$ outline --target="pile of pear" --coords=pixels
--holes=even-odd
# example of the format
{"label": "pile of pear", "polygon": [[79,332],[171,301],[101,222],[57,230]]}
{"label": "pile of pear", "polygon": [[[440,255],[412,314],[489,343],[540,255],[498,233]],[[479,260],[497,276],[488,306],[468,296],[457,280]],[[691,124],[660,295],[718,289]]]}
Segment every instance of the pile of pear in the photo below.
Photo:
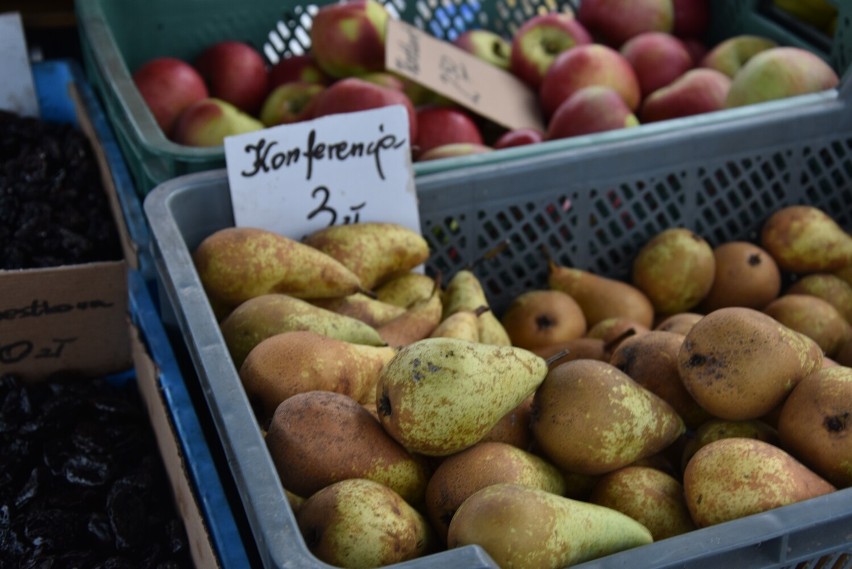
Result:
{"label": "pile of pear", "polygon": [[500,568],[561,568],[827,494],[852,485],[852,236],[823,210],[800,205],[781,208],[765,219],[754,241],[727,241],[715,246],[688,228],[672,227],[650,236],[637,250],[629,279],[617,279],[561,264],[546,254],[547,282],[512,299],[501,315],[494,314],[473,262],[446,281],[423,270],[431,255],[427,241],[414,231],[392,223],[358,223],[319,230],[298,241],[265,230],[229,227],[209,235],[193,253],[193,261],[307,547],[321,561],[340,567],[381,567],[472,544],[481,546]]}

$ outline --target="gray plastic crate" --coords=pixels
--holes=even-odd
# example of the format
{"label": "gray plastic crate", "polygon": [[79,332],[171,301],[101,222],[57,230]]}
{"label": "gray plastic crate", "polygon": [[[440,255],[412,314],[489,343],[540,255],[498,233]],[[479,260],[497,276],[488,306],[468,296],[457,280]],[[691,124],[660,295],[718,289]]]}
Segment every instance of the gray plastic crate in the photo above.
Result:
{"label": "gray plastic crate", "polygon": [[[760,118],[743,114],[742,120],[700,126],[699,131],[673,131],[646,138],[642,143],[589,146],[514,163],[498,163],[418,177],[417,183],[422,224],[433,253],[427,268],[442,271],[447,278],[506,238],[511,245],[497,258],[476,266],[495,312],[501,312],[516,293],[545,285],[546,266],[540,248],[545,244],[560,262],[614,277],[625,277],[637,250],[652,234],[671,226],[686,226],[715,244],[732,239],[755,240],[762,221],[777,207],[800,203],[818,206],[830,212],[847,231],[852,230],[852,111],[842,98],[825,94],[793,115],[786,104],[771,105]],[[225,170],[183,176],[159,185],[145,200],[159,278],[191,353],[266,567],[323,566],[306,550],[250,406],[191,261],[190,253],[205,236],[234,223]],[[700,530],[590,562],[579,567],[670,568],[812,568],[824,556],[833,563],[842,554],[852,554],[852,488],[826,496]],[[497,567],[479,547],[470,546],[406,562],[404,567]]]}

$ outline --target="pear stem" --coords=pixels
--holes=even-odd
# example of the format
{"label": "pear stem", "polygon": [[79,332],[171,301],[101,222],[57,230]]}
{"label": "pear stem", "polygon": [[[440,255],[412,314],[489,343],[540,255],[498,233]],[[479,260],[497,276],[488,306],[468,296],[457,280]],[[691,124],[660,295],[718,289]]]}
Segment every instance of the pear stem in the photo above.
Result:
{"label": "pear stem", "polygon": [[625,330],[621,333],[604,344],[604,349],[608,351],[619,344],[620,342],[629,337],[633,336],[637,333],[635,327],[630,327]]}
{"label": "pear stem", "polygon": [[545,360],[549,369],[551,367],[557,362],[571,353],[571,351],[566,348],[556,353],[549,357]]}
{"label": "pear stem", "polygon": [[499,243],[499,244],[483,253],[481,256],[471,261],[465,268],[468,270],[472,271],[475,266],[486,260],[489,260],[501,253],[508,247],[510,243],[509,239],[505,239]]}

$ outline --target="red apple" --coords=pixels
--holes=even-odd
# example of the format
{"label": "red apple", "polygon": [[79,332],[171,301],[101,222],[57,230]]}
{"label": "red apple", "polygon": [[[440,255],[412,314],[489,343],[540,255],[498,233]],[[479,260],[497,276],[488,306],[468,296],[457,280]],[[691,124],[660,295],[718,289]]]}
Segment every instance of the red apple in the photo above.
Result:
{"label": "red apple", "polygon": [[133,73],[132,78],[142,97],[166,137],[171,136],[175,122],[182,111],[194,102],[208,97],[209,93],[203,78],[194,67],[182,60],[171,57],[159,57],[146,62]]}
{"label": "red apple", "polygon": [[539,100],[545,116],[549,118],[567,98],[580,88],[593,85],[599,85],[611,87],[622,97],[629,108],[634,111],[638,108],[641,97],[641,90],[637,76],[627,59],[614,49],[601,44],[587,44],[574,47],[564,52],[557,57],[543,79],[539,92]]}
{"label": "red apple", "polygon": [[577,17],[596,40],[616,48],[631,38],[643,32],[653,31],[672,32],[674,25],[674,6],[672,0],[581,0]]}
{"label": "red apple", "polygon": [[318,65],[329,75],[335,78],[357,76],[374,71],[381,71],[385,69],[385,32],[389,14],[383,5],[375,0],[345,0],[337,3],[327,4],[320,7],[313,19],[310,31],[311,51]]}
{"label": "red apple", "polygon": [[458,36],[452,43],[461,49],[501,69],[509,70],[511,57],[511,42],[496,32],[483,29],[469,29]]}
{"label": "red apple", "polygon": [[509,130],[502,134],[492,145],[494,149],[501,149],[539,143],[544,140],[544,133],[536,128],[528,127],[523,127]]}
{"label": "red apple", "polygon": [[451,143],[436,147],[420,155],[417,159],[418,162],[457,157],[486,153],[493,151],[492,147],[486,145],[473,143]]}
{"label": "red apple", "polygon": [[296,82],[288,82],[274,88],[263,103],[259,116],[262,123],[267,126],[292,123],[310,119],[313,115],[313,110],[317,97],[324,91],[325,86],[316,83]]}
{"label": "red apple", "polygon": [[551,140],[638,126],[637,118],[618,93],[610,87],[593,85],[579,89],[559,106],[548,123],[546,139]]}
{"label": "red apple", "polygon": [[224,40],[213,44],[203,50],[193,63],[207,83],[211,97],[222,99],[232,104],[246,113],[256,115],[269,91],[269,72],[265,60],[259,51],[247,43],[233,40]]}
{"label": "red apple", "polygon": [[174,129],[173,140],[179,144],[190,146],[206,147],[223,145],[225,137],[254,131],[264,128],[263,123],[229,103],[220,99],[208,98],[196,102],[185,109],[178,118]]}
{"label": "red apple", "polygon": [[417,138],[413,146],[415,159],[421,155],[436,147],[452,143],[466,143],[483,144],[483,139],[480,131],[473,119],[467,112],[458,107],[436,106],[421,107],[416,109],[417,123]]}
{"label": "red apple", "polygon": [[710,5],[709,0],[673,0],[674,20],[672,33],[681,38],[692,38],[699,39],[704,38],[709,26],[710,20]]}
{"label": "red apple", "polygon": [[710,49],[701,61],[700,66],[717,70],[732,78],[747,61],[760,52],[777,46],[776,42],[769,38],[747,34],[730,37],[720,42]]}
{"label": "red apple", "polygon": [[510,61],[510,71],[516,76],[532,88],[537,89],[548,69],[558,55],[571,47],[591,43],[591,36],[572,14],[560,12],[549,12],[532,16],[521,25],[512,37]]}
{"label": "red apple", "polygon": [[398,89],[385,87],[356,77],[352,77],[338,80],[326,88],[317,98],[313,111],[314,118],[341,113],[353,112],[400,104],[406,108],[409,120],[410,142],[412,146],[417,139],[417,118],[414,106],[406,94]]}
{"label": "red apple", "polygon": [[632,66],[638,78],[643,98],[655,90],[669,84],[695,65],[692,56],[683,42],[671,34],[663,32],[643,32],[624,43],[620,49],[621,54],[625,57]]}
{"label": "red apple", "polygon": [[312,54],[308,53],[304,54],[298,54],[286,55],[276,63],[269,68],[269,86],[270,90],[283,84],[292,82],[313,83],[327,85],[331,82],[331,78],[318,66]]}
{"label": "red apple", "polygon": [[727,95],[732,82],[728,76],[718,71],[707,68],[694,68],[684,74],[669,85],[657,90],[645,98],[639,112],[639,118],[643,123],[647,123],[705,113],[723,109]]}

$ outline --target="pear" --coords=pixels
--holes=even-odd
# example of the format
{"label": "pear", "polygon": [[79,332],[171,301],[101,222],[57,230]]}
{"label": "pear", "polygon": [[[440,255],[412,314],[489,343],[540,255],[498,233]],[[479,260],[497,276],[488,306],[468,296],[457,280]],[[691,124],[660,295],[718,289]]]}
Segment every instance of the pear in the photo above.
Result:
{"label": "pear", "polygon": [[781,274],[776,262],[768,252],[756,244],[744,241],[729,241],[716,246],[713,250],[716,267],[712,286],[698,307],[699,311],[706,313],[726,306],[743,306],[757,309],[761,309],[778,296],[781,290]]}
{"label": "pear", "polygon": [[496,483],[511,482],[561,495],[566,489],[564,477],[554,465],[541,457],[508,444],[496,442],[480,442],[445,459],[435,470],[426,486],[425,503],[427,517],[441,540],[445,540],[451,519],[462,502],[477,490]]}
{"label": "pear", "polygon": [[622,317],[611,317],[600,321],[592,326],[587,330],[586,337],[604,340],[605,353],[611,354],[624,339],[650,331],[650,328],[633,320]]}
{"label": "pear", "polygon": [[404,346],[416,341],[430,336],[439,325],[441,321],[443,312],[442,297],[439,280],[434,280],[433,285],[433,291],[429,297],[417,300],[401,314],[379,326],[375,328],[381,337],[388,345],[396,348]]}
{"label": "pear", "polygon": [[674,227],[659,232],[643,245],[634,258],[632,266],[631,280],[633,284],[647,295],[657,313],[665,315],[688,311],[698,305],[708,293],[713,283],[715,275],[715,261],[712,248],[703,237],[688,229],[680,227]]}
{"label": "pear", "polygon": [[735,437],[722,439],[709,443],[698,450],[686,466],[683,484],[687,505],[694,521],[698,527],[705,527],[737,519],[833,492],[836,488],[779,447],[756,439]]}
{"label": "pear", "polygon": [[308,497],[297,511],[296,520],[307,547],[319,560],[334,566],[351,569],[370,569],[420,558],[434,551],[436,547],[435,535],[424,516],[406,502],[391,489],[377,482],[364,479],[348,479],[333,484]]}
{"label": "pear", "polygon": [[760,245],[771,254],[778,264],[781,270],[797,273],[830,272],[840,269],[852,263],[852,237],[828,213],[814,206],[802,205],[793,205],[778,209],[765,220],[760,233]]}
{"label": "pear", "polygon": [[580,306],[586,319],[587,328],[591,328],[599,322],[612,318],[621,318],[635,322],[647,328],[651,326],[654,318],[654,309],[650,300],[643,292],[631,284],[623,281],[602,276],[580,269],[557,264],[549,259],[547,280],[549,288],[561,291],[571,296]]}
{"label": "pear", "polygon": [[475,543],[483,548],[500,568],[558,569],[651,543],[652,539],[650,531],[640,523],[613,509],[561,496],[542,490],[511,483],[499,483],[481,489],[466,499],[458,509],[449,526],[447,542],[450,549]]}
{"label": "pear", "polygon": [[280,333],[269,337],[257,344],[247,355],[238,371],[241,382],[262,424],[266,423],[280,402],[298,393],[318,390],[342,393],[362,403],[375,400],[375,389],[381,369],[395,354],[396,350],[390,347],[361,345],[333,338],[311,331],[304,330]]}
{"label": "pear", "polygon": [[532,435],[530,429],[530,423],[533,398],[532,394],[511,411],[502,417],[479,442],[498,442],[512,445],[522,450],[529,450],[532,440]]}
{"label": "pear", "polygon": [[417,232],[400,224],[379,222],[363,222],[351,224],[330,226],[313,232],[303,239],[304,243],[336,259],[358,276],[364,289],[370,290],[395,276],[406,273],[425,262],[428,258],[430,253],[428,242]]}
{"label": "pear", "polygon": [[300,242],[268,230],[244,227],[229,227],[217,231],[204,238],[193,253],[193,261],[200,280],[206,293],[214,305],[224,307],[219,309],[220,314],[253,297],[271,293],[284,293],[297,298],[321,298],[343,296],[362,290],[361,283],[357,275],[332,257]]}
{"label": "pear", "polygon": [[778,406],[801,379],[822,366],[823,353],[818,344],[806,336],[789,328],[763,312],[744,307],[727,307],[713,311],[697,322],[687,334],[678,355],[678,367],[685,386],[699,405],[718,418],[740,420],[760,418]]}
{"label": "pear", "polygon": [[440,322],[430,335],[430,337],[446,337],[463,339],[474,342],[479,342],[479,317],[484,313],[491,309],[486,306],[481,306],[475,310],[460,310],[448,316]]}
{"label": "pear", "polygon": [[374,289],[375,296],[379,301],[405,308],[411,305],[418,300],[428,298],[433,292],[435,279],[423,273],[410,271],[400,275],[393,277]]}
{"label": "pear", "polygon": [[570,295],[558,290],[549,289],[543,290],[537,289],[523,292],[513,298],[504,312],[501,321],[513,345],[531,350],[581,337],[587,332],[586,319],[580,306]]}
{"label": "pear", "polygon": [[431,456],[445,456],[463,450],[481,440],[499,420],[531,395],[542,382],[547,372],[547,361],[529,351],[511,346],[498,346],[451,338],[427,338],[402,347],[383,368],[377,388],[377,406],[382,425],[394,438],[411,451]]}
{"label": "pear", "polygon": [[657,453],[671,445],[685,430],[683,420],[668,403],[607,362],[580,359],[561,364],[550,370],[545,379],[535,393],[531,429],[538,449],[557,466],[566,471],[592,475],[603,474]]}
{"label": "pear", "polygon": [[282,402],[276,410],[269,425],[265,441],[271,457],[284,487],[298,495],[309,496],[323,488],[341,480],[353,478],[369,479],[386,485],[415,507],[422,505],[426,487],[431,472],[423,459],[411,454],[387,434],[370,412],[346,395],[323,391],[312,391],[298,394]]}
{"label": "pear", "polygon": [[778,433],[783,447],[837,487],[852,487],[852,438],[849,433],[852,426],[852,367],[835,366],[816,371],[799,382],[783,404],[778,420]]}
{"label": "pear", "polygon": [[839,277],[852,287],[852,263],[850,263],[833,272],[834,275]]}
{"label": "pear", "polygon": [[653,330],[670,332],[685,335],[691,329],[694,324],[704,316],[704,314],[695,312],[682,312],[662,318],[654,327]]}
{"label": "pear", "polygon": [[589,497],[591,503],[611,508],[631,517],[647,527],[655,541],[682,534],[696,529],[686,504],[681,483],[674,477],[659,469],[646,466],[631,465],[603,475],[596,483]]}
{"label": "pear", "polygon": [[[447,284],[443,297],[443,318],[446,319],[450,315],[461,310],[475,310],[482,306],[490,306],[481,283],[474,273],[468,269],[463,269],[456,272]],[[500,320],[490,311],[482,314],[479,320],[480,341],[484,343],[502,346],[511,346],[511,341]]]}
{"label": "pear", "polygon": [[831,303],[821,297],[805,294],[786,293],[767,305],[762,311],[788,327],[814,340],[820,347],[825,355],[829,357],[834,356],[842,345],[852,334],[852,326]]}
{"label": "pear", "polygon": [[625,338],[612,353],[609,363],[626,374],[643,387],[656,394],[670,404],[683,420],[687,428],[692,429],[711,418],[710,414],[697,403],[685,387],[681,379],[678,366],[678,354],[685,336],[671,332],[653,330],[644,334]]}
{"label": "pear", "polygon": [[814,273],[803,276],[786,289],[786,294],[808,294],[819,297],[828,302],[852,325],[852,285],[837,274],[829,273]]}
{"label": "pear", "polygon": [[685,469],[686,465],[695,453],[708,443],[725,438],[752,438],[778,446],[780,442],[777,429],[762,419],[754,419],[737,421],[715,418],[711,418],[700,425],[691,433],[683,448],[681,462],[681,470]]}
{"label": "pear", "polygon": [[327,310],[300,299],[284,294],[267,294],[249,299],[238,306],[219,324],[223,339],[238,370],[251,350],[264,339],[276,334],[289,331],[306,330],[313,331],[329,337],[354,343],[375,346],[387,345],[376,329],[357,319]]}
{"label": "pear", "polygon": [[607,350],[603,339],[586,337],[582,337],[532,349],[533,352],[547,359],[551,368],[562,363],[576,359],[595,359],[603,361],[609,361],[611,355]]}
{"label": "pear", "polygon": [[311,304],[341,314],[355,318],[371,326],[376,327],[385,323],[405,312],[405,308],[381,301],[361,292],[341,297],[310,300]]}

